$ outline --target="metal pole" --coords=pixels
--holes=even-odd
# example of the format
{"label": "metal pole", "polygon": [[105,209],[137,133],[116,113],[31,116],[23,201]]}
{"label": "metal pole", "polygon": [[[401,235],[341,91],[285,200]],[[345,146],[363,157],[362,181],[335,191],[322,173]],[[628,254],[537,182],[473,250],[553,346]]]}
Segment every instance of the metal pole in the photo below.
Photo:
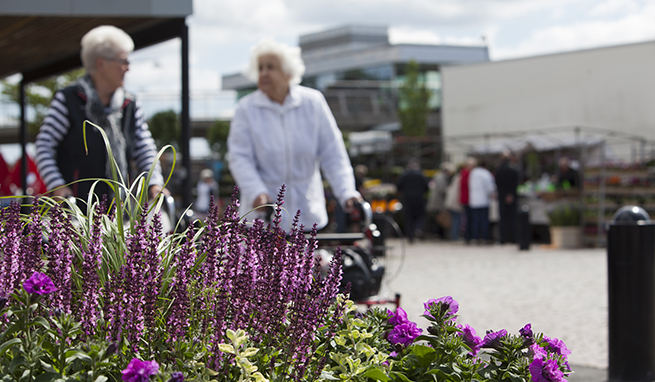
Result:
{"label": "metal pole", "polygon": [[597,245],[601,246],[604,245],[603,240],[603,234],[604,224],[603,224],[605,212],[605,195],[606,191],[605,187],[606,177],[605,149],[606,145],[605,141],[603,141],[600,146],[600,162],[600,171],[598,203],[597,237]]}
{"label": "metal pole", "polygon": [[182,65],[181,72],[182,81],[181,98],[182,103],[181,108],[181,139],[180,146],[182,157],[182,163],[184,170],[184,176],[182,182],[182,191],[183,209],[191,204],[191,162],[190,149],[191,127],[190,120],[189,79],[189,42],[188,27],[185,21],[182,25],[180,33],[181,41],[181,61]]}
{"label": "metal pole", "polygon": [[22,190],[23,195],[26,195],[26,191],[27,187],[26,183],[27,175],[27,155],[26,151],[27,137],[27,127],[25,98],[25,83],[22,79],[19,85],[19,96],[20,118],[20,132],[21,158],[20,186]]}
{"label": "metal pole", "polygon": [[651,221],[646,211],[636,206],[626,206],[618,210],[608,231],[607,259],[608,278],[609,382],[640,382],[653,381],[655,377],[655,224]]}

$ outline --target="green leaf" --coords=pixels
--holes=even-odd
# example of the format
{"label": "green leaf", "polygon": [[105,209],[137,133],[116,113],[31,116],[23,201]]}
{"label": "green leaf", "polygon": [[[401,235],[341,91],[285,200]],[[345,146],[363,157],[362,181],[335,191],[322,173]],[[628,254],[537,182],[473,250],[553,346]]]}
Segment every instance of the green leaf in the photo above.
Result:
{"label": "green leaf", "polygon": [[22,341],[18,338],[15,338],[5,342],[1,345],[0,346],[0,356],[4,355],[4,353],[14,345],[22,343],[20,342]]}
{"label": "green leaf", "polygon": [[381,370],[377,368],[373,368],[375,369],[370,369],[363,373],[362,376],[379,381],[387,382],[391,379]]}
{"label": "green leaf", "polygon": [[41,374],[33,380],[36,382],[46,382],[55,380],[57,378],[61,378],[61,375],[57,373],[51,372],[47,372]]}
{"label": "green leaf", "polygon": [[25,357],[21,355],[19,355],[13,359],[9,366],[10,373],[12,373],[13,374],[17,366],[25,366]]}
{"label": "green leaf", "polygon": [[397,379],[404,382],[414,382],[411,380],[403,373],[391,371],[390,373],[391,377],[395,380],[397,380]]}
{"label": "green leaf", "polygon": [[233,346],[228,344],[219,344],[219,350],[222,352],[231,354],[235,354],[235,350]]}
{"label": "green leaf", "polygon": [[416,344],[411,348],[411,353],[417,357],[418,361],[422,367],[427,367],[436,359],[437,355],[435,349],[424,345]]}
{"label": "green leaf", "polygon": [[41,326],[45,328],[46,329],[50,329],[50,326],[46,319],[42,317],[37,317],[33,319],[33,320],[29,322],[27,326],[29,327],[34,326]]}
{"label": "green leaf", "polygon": [[78,359],[85,363],[86,364],[91,365],[93,362],[92,358],[90,357],[84,352],[80,350],[70,350],[66,352],[66,363],[69,363],[74,360]]}

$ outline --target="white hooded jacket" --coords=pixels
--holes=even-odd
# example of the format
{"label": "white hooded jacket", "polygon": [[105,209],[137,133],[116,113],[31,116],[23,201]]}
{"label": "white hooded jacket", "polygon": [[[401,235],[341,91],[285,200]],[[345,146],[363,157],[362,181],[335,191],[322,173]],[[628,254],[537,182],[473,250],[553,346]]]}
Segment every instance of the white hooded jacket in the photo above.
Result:
{"label": "white hooded jacket", "polygon": [[317,90],[295,85],[290,87],[290,91],[282,105],[272,101],[262,92],[258,90],[240,100],[231,124],[228,140],[229,168],[240,190],[241,215],[251,210],[255,198],[264,192],[275,199],[282,184],[286,187],[283,207],[289,212],[283,212],[282,227],[287,231],[297,210],[301,211],[300,223],[309,231],[315,222],[320,229],[328,223],[322,180],[320,170],[324,173],[337,200],[343,205],[347,199],[360,196],[356,190],[353,170],[344,145],[341,133],[323,95]]}

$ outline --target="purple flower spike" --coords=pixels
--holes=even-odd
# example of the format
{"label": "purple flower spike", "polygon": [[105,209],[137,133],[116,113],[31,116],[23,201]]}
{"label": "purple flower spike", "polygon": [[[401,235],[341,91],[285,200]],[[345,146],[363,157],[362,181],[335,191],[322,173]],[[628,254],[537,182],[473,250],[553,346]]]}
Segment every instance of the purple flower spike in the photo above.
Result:
{"label": "purple flower spike", "polygon": [[482,339],[476,335],[476,330],[467,324],[459,327],[462,331],[460,334],[464,342],[471,350],[470,354],[473,356],[477,355],[481,348],[483,343]]}
{"label": "purple flower spike", "polygon": [[436,304],[441,303],[442,305],[442,311],[447,310],[446,316],[452,317],[458,312],[459,306],[458,302],[454,300],[451,296],[447,296],[437,299],[431,299],[424,303],[425,310],[424,315],[432,317],[429,311],[431,307],[435,306]]}
{"label": "purple flower spike", "polygon": [[548,344],[548,350],[553,353],[564,356],[567,356],[571,354],[571,352],[567,347],[563,341],[556,338],[552,338],[544,337],[544,339]]}
{"label": "purple flower spike", "polygon": [[507,335],[507,331],[504,329],[496,332],[492,331],[488,331],[484,338],[483,342],[482,347],[489,348],[498,348],[500,345],[500,340]]}
{"label": "purple flower spike", "polygon": [[543,359],[539,358],[535,358],[533,362],[530,364],[529,368],[533,382],[568,382],[562,377],[564,376],[562,371],[560,371],[558,366],[557,361],[550,359],[544,361]]}
{"label": "purple flower spike", "polygon": [[397,326],[390,332],[388,336],[388,340],[394,345],[398,344],[402,345],[406,347],[412,344],[415,339],[421,334],[422,330],[421,328],[418,328],[416,324],[412,322],[407,322]]}
{"label": "purple flower spike", "polygon": [[392,311],[388,310],[388,323],[394,326],[400,325],[404,323],[410,322],[408,318],[407,313],[400,307],[399,306],[394,314]]}
{"label": "purple flower spike", "polygon": [[34,272],[32,276],[24,282],[23,286],[26,291],[31,294],[36,294],[43,295],[51,293],[57,290],[57,289],[51,279],[46,275],[42,273],[38,272]]}
{"label": "purple flower spike", "polygon": [[154,375],[158,372],[159,366],[156,361],[142,361],[136,358],[133,358],[128,365],[126,369],[122,371],[122,377],[123,381],[130,382],[147,382],[150,380],[150,376]]}

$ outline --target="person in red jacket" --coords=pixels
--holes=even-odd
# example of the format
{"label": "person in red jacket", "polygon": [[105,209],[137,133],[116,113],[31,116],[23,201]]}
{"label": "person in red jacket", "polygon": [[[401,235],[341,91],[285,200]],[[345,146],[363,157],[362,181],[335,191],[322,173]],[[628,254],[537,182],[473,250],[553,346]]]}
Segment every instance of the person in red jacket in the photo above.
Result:
{"label": "person in red jacket", "polygon": [[460,188],[460,202],[464,209],[465,215],[465,241],[468,245],[471,239],[472,233],[471,229],[472,213],[471,209],[469,205],[469,175],[471,170],[477,165],[477,159],[470,157],[466,161],[465,166],[461,169]]}

